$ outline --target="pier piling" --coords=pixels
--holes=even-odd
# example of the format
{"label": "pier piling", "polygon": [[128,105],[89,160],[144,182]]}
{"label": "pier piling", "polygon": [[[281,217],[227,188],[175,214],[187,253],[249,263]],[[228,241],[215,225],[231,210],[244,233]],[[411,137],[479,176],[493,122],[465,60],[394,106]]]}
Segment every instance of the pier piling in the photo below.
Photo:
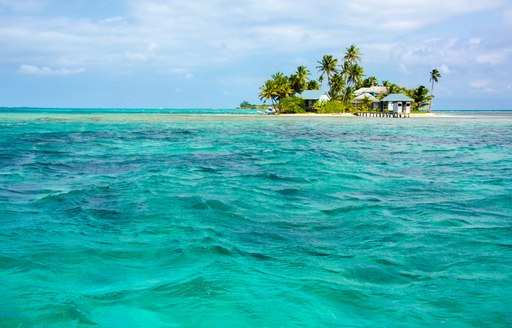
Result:
{"label": "pier piling", "polygon": [[408,113],[401,113],[383,112],[356,112],[355,114],[356,116],[365,117],[375,117],[394,118],[410,118],[410,114]]}

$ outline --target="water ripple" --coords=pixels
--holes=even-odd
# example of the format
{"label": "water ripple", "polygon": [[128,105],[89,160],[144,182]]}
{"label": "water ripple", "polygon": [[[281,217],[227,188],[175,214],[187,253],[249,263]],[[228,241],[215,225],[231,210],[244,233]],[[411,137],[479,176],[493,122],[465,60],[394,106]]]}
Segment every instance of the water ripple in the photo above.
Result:
{"label": "water ripple", "polygon": [[119,116],[63,116],[0,122],[0,286],[4,296],[0,302],[0,326],[127,326],[197,327],[208,326],[345,326],[349,327],[396,326],[512,326],[509,308],[512,256],[512,126],[509,120],[476,119],[396,120],[272,117],[160,117],[153,123],[151,117],[121,120]]}

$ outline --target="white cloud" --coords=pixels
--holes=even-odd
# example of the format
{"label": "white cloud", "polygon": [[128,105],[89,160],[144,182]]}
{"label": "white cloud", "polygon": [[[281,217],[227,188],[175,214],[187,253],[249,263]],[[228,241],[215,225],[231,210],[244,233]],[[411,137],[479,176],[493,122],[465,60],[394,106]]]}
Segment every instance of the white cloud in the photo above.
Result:
{"label": "white cloud", "polygon": [[490,64],[495,65],[503,63],[507,61],[512,53],[512,48],[508,48],[508,44],[493,43],[491,46],[487,40],[477,39],[476,38],[466,39],[448,38],[450,39],[433,39],[425,41],[420,40],[406,44],[398,44],[393,51],[395,57],[401,62],[411,65],[418,65],[423,64],[438,67],[446,73],[450,73],[454,69],[458,68],[465,70],[469,67],[474,68],[482,64]]}
{"label": "white cloud", "polygon": [[[227,64],[241,58],[248,58],[258,53],[271,51],[277,54],[290,54],[308,50],[339,49],[353,42],[365,43],[370,47],[375,43],[382,45],[393,44],[396,33],[412,32],[420,28],[466,14],[497,7],[504,4],[506,0],[490,0],[471,4],[469,0],[389,0],[384,4],[379,0],[355,0],[348,3],[319,0],[313,3],[307,0],[242,0],[235,3],[225,0],[208,1],[154,0],[131,0],[123,3],[127,6],[109,18],[93,19],[73,19],[55,15],[50,17],[36,16],[21,20],[15,19],[0,21],[0,46],[4,55],[35,63],[58,66],[71,63],[72,58],[79,58],[74,65],[86,66],[99,66],[103,69],[116,66],[123,66],[152,61],[163,67],[177,68],[192,65],[204,67],[214,64]],[[22,4],[34,7],[37,1],[0,0],[0,4],[7,4],[13,8]],[[429,49],[408,49],[414,52],[429,51]]]}
{"label": "white cloud", "polygon": [[452,73],[452,69],[450,69],[447,65],[443,64],[439,67],[439,70],[443,75]]}
{"label": "white cloud", "polygon": [[17,13],[32,13],[41,10],[46,4],[47,0],[26,0],[22,1],[18,0],[0,0],[0,13],[1,13],[7,10]]}
{"label": "white cloud", "polygon": [[347,15],[344,19],[348,20],[352,26],[358,26],[380,31],[392,31],[397,32],[410,31],[448,20],[464,15],[494,8],[504,4],[507,0],[492,0],[476,2],[467,0],[408,0],[388,0],[384,2],[380,0],[355,0],[349,2],[345,8]]}
{"label": "white cloud", "polygon": [[512,9],[508,10],[505,10],[503,13],[504,20],[507,25],[512,25]]}
{"label": "white cloud", "polygon": [[188,72],[184,75],[184,78],[189,80],[194,78],[194,75],[192,73]]}
{"label": "white cloud", "polygon": [[476,57],[476,62],[480,64],[488,64],[495,65],[503,62],[506,61],[512,52],[512,48],[507,48],[505,49],[489,50],[477,56]]}
{"label": "white cloud", "polygon": [[54,69],[47,67],[39,67],[32,65],[20,65],[18,72],[22,74],[30,75],[43,76],[64,76],[82,73],[85,72],[85,68],[70,69],[64,68]]}
{"label": "white cloud", "polygon": [[172,70],[172,74],[180,78],[188,80],[192,80],[194,77],[194,75],[190,72],[185,69],[181,68],[179,68]]}
{"label": "white cloud", "polygon": [[158,44],[154,42],[149,42],[148,44],[141,47],[140,47],[139,51],[126,51],[125,54],[125,58],[131,61],[141,62],[145,62],[156,59],[157,57],[157,53],[160,48],[159,44]]}
{"label": "white cloud", "polygon": [[[422,77],[433,68],[438,68],[444,76],[439,91],[450,83],[467,89],[468,81],[475,81],[472,85],[479,90],[485,90],[479,78],[499,74],[512,67],[510,45],[511,41],[505,21],[512,22],[512,0],[490,0],[477,2],[469,0],[354,0],[347,1],[315,0],[245,0],[234,1],[220,0],[132,0],[108,2],[106,12],[76,13],[72,8],[86,8],[87,0],[77,0],[60,8],[57,0],[0,0],[0,67],[19,67],[18,73],[45,76],[62,76],[80,73],[84,71],[113,76],[135,76],[142,71],[161,72],[168,74],[154,74],[155,78],[174,78],[178,81],[195,79],[195,71],[211,78],[213,88],[220,85],[219,76],[240,76],[249,79],[243,87],[257,89],[257,79],[271,74],[277,69],[289,74],[299,62],[315,72],[316,61],[324,54],[332,54],[339,58],[345,47],[353,43],[360,47],[363,55],[363,65],[368,68],[368,74],[399,83],[402,74],[413,83],[426,83]],[[239,88],[236,81],[228,80],[218,92],[230,87]],[[490,22],[491,16],[506,18]],[[483,18],[473,25],[475,16]],[[508,77],[495,78],[502,82]]]}
{"label": "white cloud", "polygon": [[128,24],[125,18],[121,16],[116,16],[114,17],[110,17],[106,19],[101,20],[99,23],[99,24],[107,26],[125,25],[126,26]]}
{"label": "white cloud", "polygon": [[487,92],[491,92],[495,91],[494,87],[493,86],[493,81],[489,79],[475,79],[477,80],[472,80],[470,83],[471,88],[478,90]]}
{"label": "white cloud", "polygon": [[160,49],[160,48],[159,44],[154,42],[150,42],[147,47],[147,50],[151,52],[155,52]]}
{"label": "white cloud", "polygon": [[471,45],[479,45],[482,41],[482,39],[480,38],[475,37],[476,38],[474,38],[469,39],[468,43]]}

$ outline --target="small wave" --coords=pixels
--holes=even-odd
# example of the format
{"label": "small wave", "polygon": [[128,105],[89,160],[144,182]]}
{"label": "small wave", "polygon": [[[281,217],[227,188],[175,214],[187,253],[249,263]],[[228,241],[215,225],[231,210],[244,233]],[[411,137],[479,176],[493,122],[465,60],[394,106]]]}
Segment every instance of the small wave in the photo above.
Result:
{"label": "small wave", "polygon": [[368,283],[381,285],[394,284],[403,284],[408,283],[412,281],[401,275],[399,270],[393,266],[373,265],[357,265],[350,268],[346,269],[344,276],[358,283]]}
{"label": "small wave", "polygon": [[365,212],[369,210],[385,208],[379,205],[366,204],[362,203],[364,204],[356,205],[349,205],[341,207],[339,207],[331,209],[327,209],[321,210],[321,211],[329,216],[336,216],[342,214],[346,214],[354,212],[358,212],[360,211]]}
{"label": "small wave", "polygon": [[176,198],[179,199],[183,203],[184,203],[186,207],[196,210],[216,210],[225,212],[229,211],[232,207],[226,203],[220,200],[216,199],[206,199],[200,196],[180,196]]}
{"label": "small wave", "polygon": [[351,173],[338,173],[337,176],[343,180],[356,180],[360,181],[362,180],[366,180],[366,177],[363,176],[363,174]]}

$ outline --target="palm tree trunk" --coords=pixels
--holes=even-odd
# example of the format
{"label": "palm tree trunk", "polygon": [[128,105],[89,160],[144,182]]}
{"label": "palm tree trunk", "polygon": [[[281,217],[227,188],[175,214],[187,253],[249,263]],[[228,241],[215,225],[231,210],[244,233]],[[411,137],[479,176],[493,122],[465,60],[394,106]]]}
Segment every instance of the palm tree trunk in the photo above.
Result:
{"label": "palm tree trunk", "polygon": [[431,97],[429,106],[428,111],[428,113],[431,113],[431,110],[433,99],[434,98],[433,95],[434,81],[432,81],[431,92]]}

